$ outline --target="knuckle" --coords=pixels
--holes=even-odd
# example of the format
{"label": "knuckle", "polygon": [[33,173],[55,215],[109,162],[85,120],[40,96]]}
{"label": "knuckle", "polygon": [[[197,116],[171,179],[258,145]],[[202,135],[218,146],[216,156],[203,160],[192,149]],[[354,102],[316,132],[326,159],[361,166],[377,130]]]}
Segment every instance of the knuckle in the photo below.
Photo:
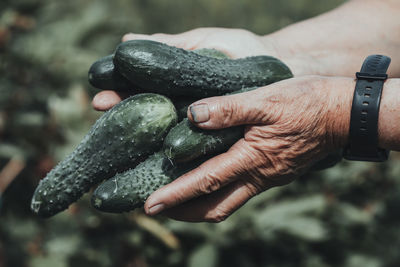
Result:
{"label": "knuckle", "polygon": [[266,189],[265,181],[264,181],[263,177],[260,176],[259,172],[247,171],[245,175],[243,175],[241,179],[239,181],[239,186],[243,186],[246,190],[246,193],[248,196],[250,198],[255,196]]}
{"label": "knuckle", "polygon": [[215,223],[219,223],[224,221],[229,217],[229,213],[226,212],[222,210],[217,208],[205,219],[209,222]]}
{"label": "knuckle", "polygon": [[297,164],[292,161],[287,159],[285,153],[277,155],[274,155],[274,153],[269,152],[270,148],[266,151],[254,149],[253,152],[254,153],[252,158],[254,158],[253,164],[253,168],[248,170],[249,181],[246,185],[250,194],[257,194],[265,189],[265,187],[278,186],[286,184],[292,181],[297,174]]}
{"label": "knuckle", "polygon": [[210,172],[212,173],[208,173],[199,181],[199,185],[198,187],[200,191],[200,193],[207,194],[209,194],[217,190],[221,187],[221,183],[218,176],[214,173]]}
{"label": "knuckle", "polygon": [[186,200],[186,196],[184,195],[183,191],[178,191],[170,194],[168,198],[165,201],[165,203],[168,207],[168,205],[172,206],[176,205],[180,203],[182,203]]}
{"label": "knuckle", "polygon": [[238,111],[238,105],[233,101],[222,101],[225,103],[221,103],[219,107],[219,113],[221,117],[222,115],[221,122],[223,126],[227,126],[230,124],[228,123],[236,120],[236,116],[235,116]]}
{"label": "knuckle", "polygon": [[263,191],[263,185],[260,183],[256,181],[252,182],[254,183],[245,183],[245,187],[247,188],[247,191],[250,197],[252,197]]}

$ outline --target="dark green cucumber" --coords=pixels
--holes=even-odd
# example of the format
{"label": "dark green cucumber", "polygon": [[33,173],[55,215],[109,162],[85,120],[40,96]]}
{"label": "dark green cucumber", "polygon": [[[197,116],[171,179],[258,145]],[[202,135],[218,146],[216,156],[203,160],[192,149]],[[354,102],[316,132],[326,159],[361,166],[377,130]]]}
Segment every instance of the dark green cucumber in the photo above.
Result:
{"label": "dark green cucumber", "polygon": [[93,206],[100,211],[116,213],[129,211],[142,206],[151,193],[174,180],[183,174],[195,168],[205,161],[205,158],[182,165],[173,165],[167,157],[161,151],[154,154],[134,168],[122,173],[117,174],[112,178],[99,185],[92,195],[91,201]]}
{"label": "dark green cucumber", "polygon": [[133,40],[122,43],[117,47],[114,58],[114,62],[116,70],[132,82],[145,89],[150,89],[154,92],[169,95],[180,96],[205,97],[226,94],[244,88],[268,85],[274,82],[292,77],[292,73],[286,65],[279,60],[275,58],[267,56],[259,56],[237,59],[219,59],[200,55],[194,52],[147,40]]}
{"label": "dark green cucumber", "polygon": [[187,110],[190,104],[194,103],[195,101],[199,100],[198,98],[186,97],[171,97],[171,100],[174,104],[177,111],[178,119],[179,122],[183,120],[183,119],[187,117]]}
{"label": "dark green cucumber", "polygon": [[[172,97],[171,99],[175,106],[177,111],[178,117],[178,121],[180,121],[187,116],[187,109],[189,105],[198,100],[199,100],[199,97],[178,96],[176,97]],[[228,58],[228,56],[222,52],[215,49],[205,48],[201,48],[203,49],[197,49],[192,51],[200,55],[217,58]]]}
{"label": "dark green cucumber", "polygon": [[[123,76],[116,71],[114,66],[113,59],[114,55],[112,54],[99,59],[92,64],[89,70],[88,75],[88,80],[91,85],[99,89],[121,91],[126,91],[134,93],[137,93],[141,91],[138,87],[132,83]],[[224,53],[214,49],[204,48],[200,49],[194,50],[194,52],[200,55],[218,58],[229,58]]]}
{"label": "dark green cucumber", "polygon": [[[99,185],[92,195],[91,200],[92,205],[97,209],[104,212],[117,213],[127,212],[137,208],[141,208],[146,200],[154,191],[171,182],[180,176],[192,170],[212,156],[195,160],[185,164],[177,165],[173,165],[169,159],[160,151],[151,156],[134,168],[118,174]],[[325,164],[325,168],[333,166]]]}
{"label": "dark green cucumber", "polygon": [[[175,162],[187,162],[197,158],[203,155],[214,154],[223,152],[227,150],[243,136],[244,127],[241,126],[217,130],[204,130],[194,126],[188,119],[184,119],[171,129],[164,141],[163,150],[164,148],[165,155]],[[191,103],[185,103],[188,105],[184,106],[185,102],[182,100],[180,110],[181,116],[186,117],[188,107]],[[239,94],[257,89],[257,87],[251,87],[249,88],[244,88],[226,95]]]}
{"label": "dark green cucumber", "polygon": [[169,159],[176,163],[187,162],[198,158],[204,155],[221,153],[226,151],[243,136],[243,127],[241,126],[217,130],[207,130],[201,129],[195,126],[186,118],[183,120],[170,130],[164,141],[163,151]]}
{"label": "dark green cucumber", "polygon": [[94,185],[105,179],[112,177],[117,173],[131,168],[135,166],[146,157],[159,150],[162,146],[163,140],[170,128],[176,124],[177,118],[175,109],[171,101],[164,96],[153,94],[138,94],[121,102],[105,113],[99,118],[75,150],[64,160],[57,165],[39,184],[33,196],[31,207],[34,212],[43,217],[49,217],[65,209],[72,203],[77,200]]}
{"label": "dark green cucumber", "polygon": [[109,90],[122,91],[139,92],[136,86],[135,86],[128,80],[116,71],[114,66],[113,59],[113,55],[109,55],[100,59],[93,63],[89,70],[88,75],[88,79],[90,84],[95,87],[99,89]]}

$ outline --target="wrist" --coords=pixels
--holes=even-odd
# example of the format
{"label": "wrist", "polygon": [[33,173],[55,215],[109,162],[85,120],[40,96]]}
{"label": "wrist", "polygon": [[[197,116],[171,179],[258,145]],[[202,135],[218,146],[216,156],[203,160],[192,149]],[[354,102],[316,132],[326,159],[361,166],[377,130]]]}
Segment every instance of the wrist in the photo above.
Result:
{"label": "wrist", "polygon": [[327,78],[326,87],[329,92],[327,95],[329,95],[328,111],[327,118],[327,126],[328,143],[333,149],[344,148],[348,141],[350,122],[350,117],[352,105],[353,96],[356,82],[353,78],[336,77],[334,78]]}
{"label": "wrist", "polygon": [[324,70],[325,68],[320,61],[316,55],[312,56],[305,51],[301,51],[301,45],[295,45],[292,40],[284,34],[280,34],[280,31],[275,33],[261,37],[265,47],[268,55],[274,56],[286,64],[292,72],[295,77],[303,76],[308,75],[324,75],[325,71]]}
{"label": "wrist", "polygon": [[384,84],[382,94],[380,107],[378,121],[378,135],[379,147],[386,149],[393,150],[400,150],[399,140],[400,132],[400,106],[399,102],[400,96],[400,79],[388,79]]}

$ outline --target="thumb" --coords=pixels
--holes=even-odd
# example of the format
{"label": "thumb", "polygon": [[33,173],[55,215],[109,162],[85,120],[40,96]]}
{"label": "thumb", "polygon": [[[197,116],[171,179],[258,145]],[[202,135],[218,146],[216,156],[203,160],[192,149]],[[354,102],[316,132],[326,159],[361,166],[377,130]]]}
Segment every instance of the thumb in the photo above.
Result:
{"label": "thumb", "polygon": [[265,111],[267,110],[266,103],[263,103],[261,96],[258,89],[253,91],[249,92],[226,96],[213,97],[200,100],[189,106],[187,113],[188,118],[198,127],[206,129],[217,129],[226,128],[239,125],[265,123],[267,119],[267,114]]}

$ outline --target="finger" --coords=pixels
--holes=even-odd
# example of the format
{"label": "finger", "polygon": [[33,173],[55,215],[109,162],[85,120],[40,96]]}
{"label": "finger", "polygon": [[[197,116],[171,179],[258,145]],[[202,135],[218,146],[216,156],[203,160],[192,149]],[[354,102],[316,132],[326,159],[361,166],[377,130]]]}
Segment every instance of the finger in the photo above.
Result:
{"label": "finger", "polygon": [[122,38],[122,42],[124,42],[132,40],[142,39],[146,39],[150,40],[151,39],[151,35],[143,34],[127,33],[129,34],[125,34]]}
{"label": "finger", "polygon": [[147,200],[144,206],[146,213],[150,215],[154,215],[166,209],[180,204],[191,199],[205,194],[209,194],[234,181],[244,176],[249,165],[251,167],[251,159],[245,142],[243,139],[238,142],[227,152],[219,155],[207,161],[197,168],[180,177],[171,183],[161,188],[152,194]]}
{"label": "finger", "polygon": [[155,41],[167,44],[171,46],[179,47],[185,49],[190,50],[195,49],[197,43],[192,39],[188,38],[187,33],[177,34],[168,34],[158,33],[150,35],[140,34],[129,33],[129,34],[124,35],[122,39],[123,42],[131,40],[137,40],[142,39]]}
{"label": "finger", "polygon": [[232,183],[211,194],[202,196],[172,208],[166,210],[161,214],[176,220],[192,222],[219,222],[223,221],[244,204],[252,197],[258,193],[257,189],[250,184],[245,183],[244,180],[239,180]]}
{"label": "finger", "polygon": [[148,40],[156,41],[160,42],[167,43],[173,42],[175,35],[166,34],[158,33],[150,35],[145,34],[127,33],[129,34],[125,34],[122,39],[123,42],[133,40],[143,40],[141,39]]}
{"label": "finger", "polygon": [[102,111],[106,111],[110,109],[116,104],[127,97],[129,95],[125,93],[108,90],[104,90],[96,94],[92,101],[92,105],[95,110]]}
{"label": "finger", "polygon": [[208,33],[207,29],[197,29],[177,34],[173,34],[157,33],[149,35],[145,34],[128,33],[123,36],[122,39],[123,42],[131,40],[137,40],[141,39],[150,40],[167,44],[173,46],[179,47],[187,50],[191,50],[195,49],[200,48],[199,45],[204,38]]}
{"label": "finger", "polygon": [[206,129],[218,129],[230,127],[238,125],[266,123],[268,118],[266,116],[268,108],[267,106],[267,102],[262,101],[262,95],[259,90],[262,88],[256,90],[244,93],[226,96],[213,97],[200,100],[189,106],[187,114],[188,118],[198,127]]}

